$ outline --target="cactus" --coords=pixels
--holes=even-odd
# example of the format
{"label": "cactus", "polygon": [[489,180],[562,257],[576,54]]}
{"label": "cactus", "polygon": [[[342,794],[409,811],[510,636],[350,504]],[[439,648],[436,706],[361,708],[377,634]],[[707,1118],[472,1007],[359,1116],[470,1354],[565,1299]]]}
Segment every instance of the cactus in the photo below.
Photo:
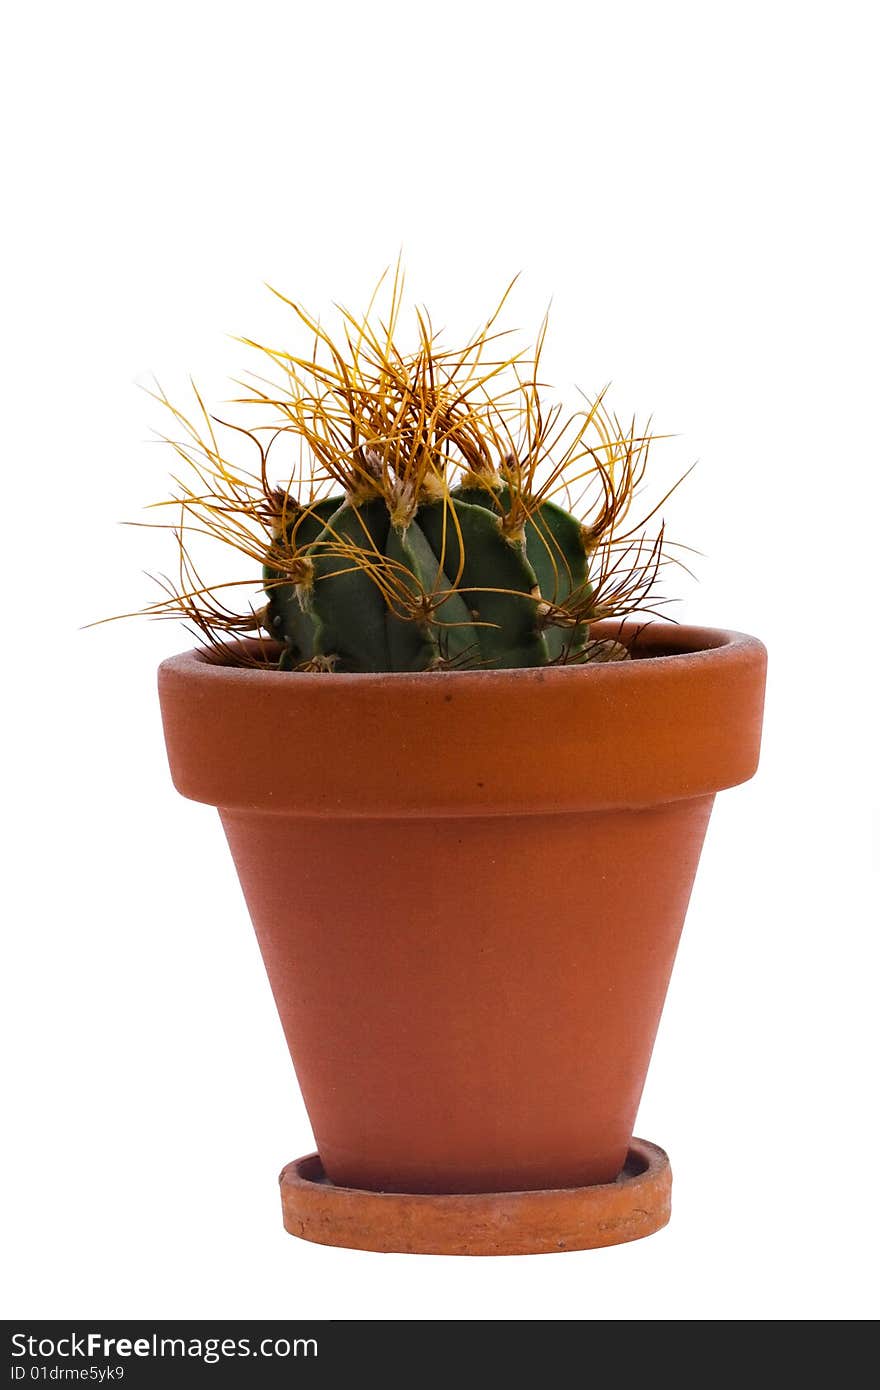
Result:
{"label": "cactus", "polygon": [[[303,578],[294,585],[286,580],[284,562],[279,569],[268,560],[263,570],[269,600],[265,625],[284,645],[279,664],[286,670],[302,663],[349,671],[434,670],[464,662],[497,668],[537,666],[585,656],[592,588],[588,578],[586,529],[550,501],[538,505],[518,536],[505,534],[504,521],[510,498],[506,488],[457,487],[447,500],[426,500],[406,524],[394,525],[381,498],[356,505],[339,496],[311,511],[297,508],[294,499],[284,498],[284,519],[275,536],[275,550],[285,550],[288,570],[294,557],[301,561]],[[339,574],[339,548],[342,540],[375,548],[376,567],[395,572],[404,591],[384,596],[366,564]]]}
{"label": "cactus", "polygon": [[[545,404],[537,376],[546,324],[532,353],[492,356],[501,304],[482,329],[459,351],[443,349],[424,314],[417,315],[419,346],[407,354],[395,341],[403,281],[397,271],[386,323],[344,314],[344,349],[300,307],[285,300],[313,335],[315,348],[309,359],[246,341],[282,372],[282,383],[257,382],[238,403],[272,412],[267,423],[251,428],[214,419],[199,397],[195,422],[158,394],[187,436],[171,443],[191,474],[176,479],[180,576],[161,601],[144,610],[152,616],[185,616],[222,660],[314,672],[426,671],[533,667],[627,658],[623,644],[591,638],[590,623],[599,618],[654,610],[646,604],[661,563],[663,527],[652,542],[637,528],[620,530],[645,469],[650,436],[620,425],[599,397],[568,417]],[[191,559],[188,536],[205,531],[261,566],[265,603],[243,614],[222,595],[254,578],[205,584]],[[221,426],[250,441],[259,470],[233,465],[217,441]],[[283,440],[298,445],[305,478],[293,468],[286,484],[272,481],[270,461]],[[229,643],[228,636],[251,632],[268,636],[253,644]],[[567,501],[576,492],[583,498],[578,512]]]}

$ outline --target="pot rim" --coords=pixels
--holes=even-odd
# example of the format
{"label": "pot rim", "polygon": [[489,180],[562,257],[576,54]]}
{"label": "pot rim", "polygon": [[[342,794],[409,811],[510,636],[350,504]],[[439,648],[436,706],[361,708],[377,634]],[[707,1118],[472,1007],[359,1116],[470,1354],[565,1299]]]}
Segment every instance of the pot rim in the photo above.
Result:
{"label": "pot rim", "polygon": [[[500,685],[531,678],[539,680],[580,680],[589,672],[589,678],[633,679],[634,662],[590,662],[578,664],[496,669],[471,668],[459,670],[314,673],[232,665],[216,659],[210,647],[196,647],[164,659],[159,668],[187,670],[191,675],[208,670],[212,679],[235,678],[292,682],[312,682],[325,676],[335,684],[356,687],[388,683],[469,682],[477,680]],[[642,623],[631,621],[605,620],[590,624],[590,633],[598,638],[620,638],[630,647],[635,663],[678,662],[716,656],[729,648],[749,648],[765,653],[764,645],[755,637],[737,630],[673,623],[667,620]],[[224,644],[229,651],[267,655],[281,654],[281,644],[270,638],[244,638]]]}
{"label": "pot rim", "polygon": [[610,621],[593,625],[595,635],[635,641],[634,660],[576,666],[464,671],[315,674],[225,666],[196,649],[166,659],[159,668],[159,689],[172,776],[181,794],[222,808],[307,816],[367,817],[512,815],[642,807],[713,792],[751,778],[758,761],[767,651],[758,639],[738,631],[672,624]]}

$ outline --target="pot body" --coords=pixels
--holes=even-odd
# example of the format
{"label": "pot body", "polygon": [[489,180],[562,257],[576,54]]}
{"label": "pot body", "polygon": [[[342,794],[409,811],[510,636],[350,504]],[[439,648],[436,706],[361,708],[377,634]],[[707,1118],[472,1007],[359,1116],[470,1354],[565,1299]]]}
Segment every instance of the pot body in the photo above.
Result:
{"label": "pot body", "polygon": [[339,1185],[401,1191],[458,1193],[567,1187],[612,1181],[624,1163],[712,800],[703,797],[644,810],[521,817],[319,821],[238,811],[221,813],[327,1175]]}
{"label": "pot body", "polygon": [[757,760],[764,672],[761,644],[737,635],[678,628],[661,640],[654,628],[649,659],[593,669],[348,677],[229,670],[191,654],[164,664],[160,684],[172,771],[180,791],[217,804],[254,924],[325,1172],[338,1185],[409,1192],[492,1192],[578,1186],[613,1181],[625,1159],[715,791],[751,775]]}

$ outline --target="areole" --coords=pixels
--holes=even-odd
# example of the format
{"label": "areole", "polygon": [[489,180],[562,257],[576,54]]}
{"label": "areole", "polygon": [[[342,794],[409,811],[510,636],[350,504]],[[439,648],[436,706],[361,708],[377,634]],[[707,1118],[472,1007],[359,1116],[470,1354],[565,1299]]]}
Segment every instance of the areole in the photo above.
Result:
{"label": "areole", "polygon": [[[766,658],[761,642],[741,634],[700,628],[629,624],[621,630],[635,660],[577,667],[408,674],[316,674],[223,667],[192,651],[161,664],[159,686],[170,765],[179,792],[219,807],[312,1124],[326,1181],[351,1193],[474,1194],[503,1194],[585,1189],[592,1211],[574,1241],[500,1238],[497,1249],[554,1249],[612,1242],[587,1237],[600,1187],[620,1203],[619,1184],[708,818],[716,791],[749,779],[758,763]],[[433,1245],[418,1241],[410,1205],[387,1205],[387,1230],[370,1217],[368,1249],[443,1249],[441,1217],[430,1217]],[[345,1225],[334,1227],[331,1207],[306,1237],[345,1245]],[[409,1234],[395,1227],[405,1208]]]}

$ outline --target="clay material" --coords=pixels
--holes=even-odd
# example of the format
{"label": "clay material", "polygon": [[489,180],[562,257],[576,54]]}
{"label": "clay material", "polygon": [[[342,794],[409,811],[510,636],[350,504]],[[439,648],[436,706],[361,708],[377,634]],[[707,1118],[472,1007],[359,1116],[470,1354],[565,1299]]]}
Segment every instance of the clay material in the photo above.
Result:
{"label": "clay material", "polygon": [[669,1221],[672,1177],[668,1158],[662,1149],[641,1139],[632,1139],[623,1170],[613,1183],[572,1189],[449,1196],[381,1193],[337,1187],[326,1178],[318,1154],[312,1154],[286,1166],[279,1177],[285,1229],[291,1234],[314,1243],[368,1251],[452,1255],[521,1255],[592,1249],[636,1240],[659,1231]]}
{"label": "clay material", "polygon": [[[624,1164],[714,794],[753,775],[758,760],[766,655],[760,642],[737,633],[656,624],[623,630],[638,660],[591,666],[424,674],[329,675],[223,668],[192,652],[165,662],[160,671],[161,701],[172,776],[182,794],[217,805],[252,917],[325,1172],[339,1188],[444,1194],[536,1193],[613,1183]],[[598,625],[593,635],[618,636],[619,627]]]}

